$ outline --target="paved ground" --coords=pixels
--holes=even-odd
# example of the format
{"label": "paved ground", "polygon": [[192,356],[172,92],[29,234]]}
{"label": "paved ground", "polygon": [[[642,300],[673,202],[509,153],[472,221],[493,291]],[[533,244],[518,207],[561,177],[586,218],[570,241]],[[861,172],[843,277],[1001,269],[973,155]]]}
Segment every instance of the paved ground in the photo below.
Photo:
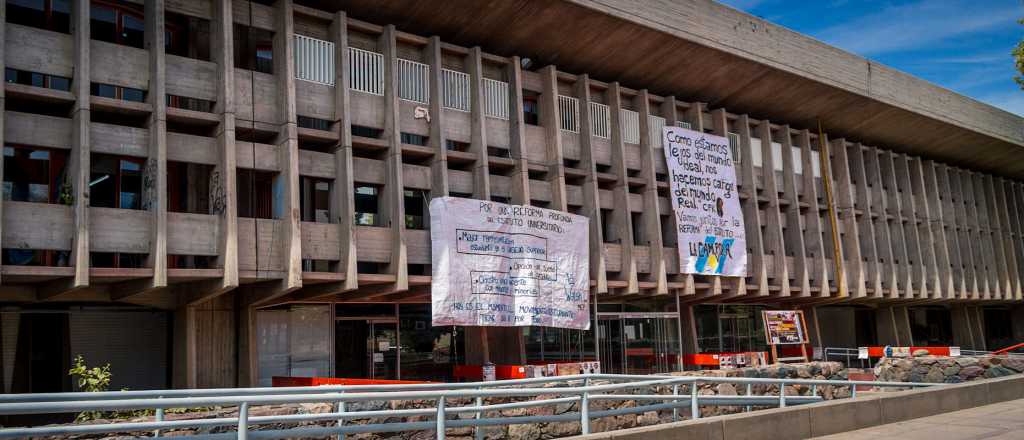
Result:
{"label": "paved ground", "polygon": [[994,439],[1007,440],[1011,439],[1020,440],[1024,439],[1024,399],[995,404],[923,418],[916,419],[817,438],[821,440],[943,440]]}

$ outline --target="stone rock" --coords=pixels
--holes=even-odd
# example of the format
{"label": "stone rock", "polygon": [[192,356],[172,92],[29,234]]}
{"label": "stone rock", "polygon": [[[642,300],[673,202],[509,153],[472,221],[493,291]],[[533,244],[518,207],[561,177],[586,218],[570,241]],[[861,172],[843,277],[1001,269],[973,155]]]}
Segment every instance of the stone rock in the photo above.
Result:
{"label": "stone rock", "polygon": [[548,438],[559,438],[577,435],[581,433],[580,422],[560,422],[558,423],[551,423],[547,425],[543,431],[543,437]]}
{"label": "stone rock", "polygon": [[916,361],[922,364],[927,365],[931,365],[935,364],[939,362],[939,358],[934,356],[925,356]]}
{"label": "stone rock", "polygon": [[656,424],[659,422],[658,413],[655,411],[649,411],[637,416],[637,425],[642,426],[647,426]]}
{"label": "stone rock", "polygon": [[937,367],[932,367],[929,371],[925,378],[925,382],[934,383],[943,383],[945,379],[946,375]]}
{"label": "stone rock", "polygon": [[943,383],[960,383],[963,381],[959,375],[951,375],[953,376],[948,376],[944,379]]}
{"label": "stone rock", "polygon": [[849,386],[842,386],[840,387],[836,387],[833,391],[833,399],[842,399],[851,397],[851,391]]}
{"label": "stone rock", "polygon": [[979,365],[973,365],[962,368],[959,373],[959,376],[963,381],[967,381],[973,379],[982,375],[985,371],[985,369]]}
{"label": "stone rock", "polygon": [[979,362],[977,358],[969,357],[959,357],[955,359],[956,364],[962,367],[966,367],[970,366],[977,365]]}
{"label": "stone rock", "polygon": [[916,357],[923,356],[927,356],[930,354],[928,350],[924,349],[917,349],[912,352],[912,356]]}
{"label": "stone rock", "polygon": [[907,378],[907,382],[913,382],[917,383],[924,382],[925,380],[925,375],[918,372],[913,371],[908,374]]}
{"label": "stone rock", "polygon": [[738,395],[737,391],[734,385],[730,383],[722,383],[717,385],[717,395],[724,395],[733,396]]}
{"label": "stone rock", "polygon": [[994,356],[988,358],[990,364],[993,365],[1001,365],[1005,358]]}
{"label": "stone rock", "polygon": [[509,426],[508,431],[508,439],[525,440],[539,440],[541,437],[540,425],[535,423],[531,423],[529,424],[518,424]]}
{"label": "stone rock", "polygon": [[914,368],[914,362],[909,359],[899,359],[892,365],[896,368],[904,370],[910,370]]}
{"label": "stone rock", "polygon": [[1024,372],[1024,359],[1018,358],[1009,358],[1004,360],[1002,364],[1003,367],[1007,368],[1019,373]]}
{"label": "stone rock", "polygon": [[952,364],[944,367],[942,371],[943,375],[948,377],[949,376],[954,376],[958,374],[961,368],[958,364],[952,362]]}
{"label": "stone rock", "polygon": [[1016,374],[1016,372],[1007,368],[997,365],[995,365],[990,368],[984,372],[983,377],[988,378],[993,378],[1006,376]]}

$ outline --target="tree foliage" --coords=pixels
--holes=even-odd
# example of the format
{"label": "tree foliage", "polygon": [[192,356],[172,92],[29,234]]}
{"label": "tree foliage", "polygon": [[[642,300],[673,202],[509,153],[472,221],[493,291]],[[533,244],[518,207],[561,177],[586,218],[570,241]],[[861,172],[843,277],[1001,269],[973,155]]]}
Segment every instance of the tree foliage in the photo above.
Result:
{"label": "tree foliage", "polygon": [[[1015,66],[1018,73],[1014,78],[1014,81],[1024,90],[1024,40],[1020,40],[1012,51],[1015,62]],[[1017,21],[1024,26],[1024,19],[1022,19]]]}

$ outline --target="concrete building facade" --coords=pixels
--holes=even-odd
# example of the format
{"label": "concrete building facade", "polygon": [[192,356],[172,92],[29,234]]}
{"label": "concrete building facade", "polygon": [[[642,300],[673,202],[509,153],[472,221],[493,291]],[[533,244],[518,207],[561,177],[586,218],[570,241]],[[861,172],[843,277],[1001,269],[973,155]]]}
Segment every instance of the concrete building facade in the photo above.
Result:
{"label": "concrete building facade", "polygon": [[[271,376],[323,376],[451,380],[455,366],[483,362],[478,329],[430,327],[430,250],[427,202],[448,195],[546,207],[589,217],[594,330],[492,329],[486,333],[495,363],[599,359],[606,372],[654,372],[678,369],[681,354],[763,350],[760,309],[804,309],[814,346],[944,345],[990,350],[1024,340],[1024,183],[1024,120],[713,2],[512,1],[502,5],[424,1],[11,0],[0,11],[0,55],[7,78],[0,97],[4,197],[0,214],[3,259],[0,271],[0,366],[5,392],[71,391],[66,368],[79,353],[90,363],[112,363],[116,385],[134,388],[268,385]],[[748,278],[680,275],[660,128],[674,125],[726,136],[733,148],[748,241]]]}

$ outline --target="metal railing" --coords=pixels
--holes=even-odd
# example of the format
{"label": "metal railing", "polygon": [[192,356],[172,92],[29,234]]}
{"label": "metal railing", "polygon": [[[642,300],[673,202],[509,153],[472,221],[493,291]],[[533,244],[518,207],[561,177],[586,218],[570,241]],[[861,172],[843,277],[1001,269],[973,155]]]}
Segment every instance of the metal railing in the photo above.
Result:
{"label": "metal railing", "polygon": [[[903,388],[942,385],[926,383],[667,376],[608,375],[597,374],[513,380],[492,382],[225,389],[200,389],[82,393],[16,394],[0,396],[0,415],[12,415],[143,410],[155,410],[154,421],[49,426],[0,429],[0,438],[42,436],[149,432],[156,436],[169,429],[236,427],[236,431],[197,435],[183,438],[281,438],[312,437],[361,433],[435,430],[439,439],[444,439],[446,428],[473,427],[477,438],[482,438],[484,426],[580,421],[582,434],[590,433],[591,419],[656,411],[671,411],[673,420],[680,420],[680,409],[689,407],[691,419],[700,418],[700,406],[722,406],[743,407],[747,412],[756,407],[783,407],[822,401],[817,388],[825,386],[849,386],[852,397],[856,397],[856,385]],[[249,413],[253,406],[328,402],[334,409],[326,413],[254,416]],[[238,407],[238,416],[183,420],[165,420],[165,410],[172,408],[212,407]],[[578,411],[559,414],[503,417],[486,413],[504,410],[563,404],[578,404]],[[383,410],[349,410],[349,404],[361,401],[434,401],[433,407]],[[746,386],[745,395],[699,395],[699,385],[704,383],[728,383]],[[595,410],[592,403],[599,400],[634,401],[636,406]],[[297,426],[283,429],[251,430],[252,425],[289,424],[327,421],[328,425]],[[753,395],[753,385],[776,385],[778,395]],[[787,395],[786,385],[802,385],[811,387],[811,395]],[[484,404],[484,398],[518,398],[531,398],[526,401]],[[345,424],[351,419],[380,418],[372,423],[359,425]],[[408,421],[409,417],[432,417],[433,421]],[[449,418],[468,413],[472,418]],[[396,418],[404,421],[386,422]]]}
{"label": "metal railing", "polygon": [[825,347],[823,353],[823,360],[828,361],[842,361],[847,368],[853,367],[854,365],[853,361],[857,361],[861,369],[862,368],[868,368],[872,367],[870,359],[864,359],[859,357],[859,348]]}

